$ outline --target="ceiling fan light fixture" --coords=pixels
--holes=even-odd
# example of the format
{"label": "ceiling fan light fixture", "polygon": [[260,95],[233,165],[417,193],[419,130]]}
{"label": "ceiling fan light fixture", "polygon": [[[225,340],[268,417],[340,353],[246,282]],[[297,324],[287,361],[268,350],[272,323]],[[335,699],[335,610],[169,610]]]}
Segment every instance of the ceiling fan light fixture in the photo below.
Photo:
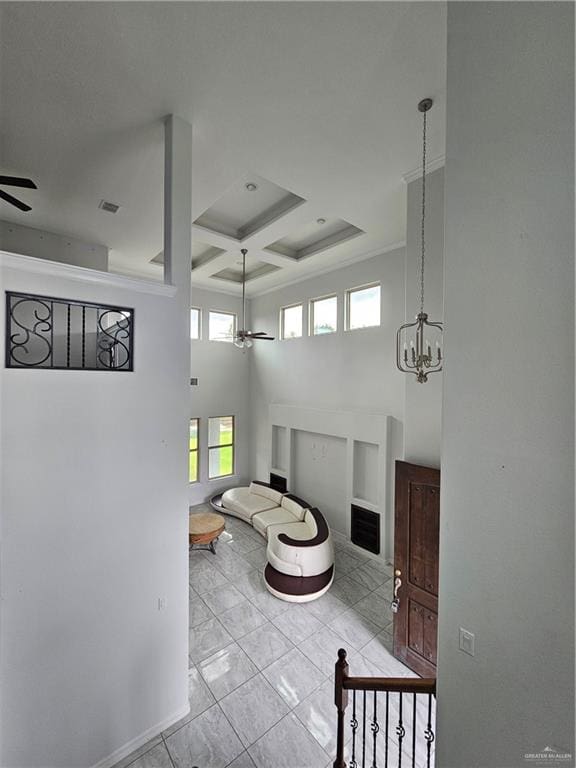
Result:
{"label": "ceiling fan light fixture", "polygon": [[[0,185],[5,186],[37,190],[37,185],[30,179],[22,177],[16,177],[4,175],[0,175]],[[0,189],[0,198],[14,207],[24,212],[28,212],[32,210],[30,205],[17,198],[5,191]]]}
{"label": "ceiling fan light fixture", "polygon": [[275,340],[264,332],[253,332],[246,329],[246,297],[245,293],[246,285],[246,261],[247,249],[241,248],[242,260],[242,327],[235,332],[233,342],[236,347],[243,350],[251,348],[255,339],[266,340]]}

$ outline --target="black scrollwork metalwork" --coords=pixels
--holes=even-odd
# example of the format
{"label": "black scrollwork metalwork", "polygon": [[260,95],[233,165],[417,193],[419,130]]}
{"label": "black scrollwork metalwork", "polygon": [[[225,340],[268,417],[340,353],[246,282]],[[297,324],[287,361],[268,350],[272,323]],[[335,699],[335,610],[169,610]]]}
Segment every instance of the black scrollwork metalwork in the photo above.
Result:
{"label": "black scrollwork metalwork", "polygon": [[377,708],[377,693],[375,690],[373,693],[373,710],[372,719],[370,725],[371,731],[373,735],[373,751],[371,768],[377,768],[377,737],[380,730],[380,726],[378,721]]}
{"label": "black scrollwork metalwork", "polygon": [[435,738],[432,723],[432,696],[428,695],[428,706],[427,725],[424,731],[424,737],[426,741],[426,764],[427,768],[430,768],[431,762],[431,752],[432,744]]}
{"label": "black scrollwork metalwork", "polygon": [[105,310],[98,315],[98,330],[97,353],[98,362],[103,368],[114,369],[121,369],[129,362],[131,351],[129,347],[131,336],[131,317],[128,313],[112,310]]}
{"label": "black scrollwork metalwork", "polygon": [[6,340],[5,363],[7,368],[79,370],[133,371],[134,310],[129,308],[14,292],[6,292]]}
{"label": "black scrollwork metalwork", "polygon": [[353,709],[352,718],[350,722],[351,727],[352,731],[352,748],[351,759],[349,764],[349,768],[358,768],[358,764],[356,760],[356,746],[357,732],[359,725],[356,713],[356,692],[354,689],[353,694]]}
{"label": "black scrollwork metalwork", "polygon": [[[17,367],[31,367],[43,365],[51,357],[52,347],[50,335],[52,331],[52,309],[50,304],[39,297],[14,296],[14,300],[9,306],[9,321],[7,325],[7,353]],[[45,334],[49,334],[48,339]]]}

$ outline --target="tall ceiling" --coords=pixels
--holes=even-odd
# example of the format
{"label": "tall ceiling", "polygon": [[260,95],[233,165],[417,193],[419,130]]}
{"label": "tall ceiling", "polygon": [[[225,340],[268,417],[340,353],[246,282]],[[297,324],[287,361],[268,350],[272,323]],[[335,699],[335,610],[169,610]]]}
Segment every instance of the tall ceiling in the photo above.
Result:
{"label": "tall ceiling", "polygon": [[[112,270],[161,277],[161,266],[150,261],[162,251],[163,116],[174,112],[193,124],[193,240],[193,284],[237,293],[239,248],[249,246],[249,293],[258,293],[395,245],[405,240],[405,186],[401,177],[420,164],[421,119],[416,102],[430,95],[436,103],[429,117],[429,158],[444,152],[446,6],[437,2],[112,2],[0,3],[0,171],[34,178],[39,190],[20,195],[34,207],[28,215],[1,203],[0,218],[108,245]],[[102,199],[121,205],[116,215],[97,207]],[[250,180],[258,183],[255,192],[244,189]]]}

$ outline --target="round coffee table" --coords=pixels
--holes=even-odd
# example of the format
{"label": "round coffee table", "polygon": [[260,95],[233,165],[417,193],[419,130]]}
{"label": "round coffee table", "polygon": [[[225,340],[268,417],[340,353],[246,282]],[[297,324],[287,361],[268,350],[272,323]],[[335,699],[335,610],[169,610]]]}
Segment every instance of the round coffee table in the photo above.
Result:
{"label": "round coffee table", "polygon": [[210,512],[204,513],[193,513],[189,515],[189,548],[204,549],[209,550],[215,555],[215,543],[219,536],[225,530],[225,520],[223,516],[219,514]]}

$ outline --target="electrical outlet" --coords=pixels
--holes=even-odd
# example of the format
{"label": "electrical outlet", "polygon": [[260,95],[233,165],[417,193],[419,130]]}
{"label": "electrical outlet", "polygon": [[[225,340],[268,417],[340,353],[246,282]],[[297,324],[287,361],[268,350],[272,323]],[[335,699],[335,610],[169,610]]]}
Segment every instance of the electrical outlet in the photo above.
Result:
{"label": "electrical outlet", "polygon": [[167,606],[167,602],[166,598],[163,597],[159,597],[157,603],[158,611],[160,611],[165,610]]}
{"label": "electrical outlet", "polygon": [[476,655],[475,654],[475,635],[471,632],[461,627],[459,629],[459,649],[464,652],[472,656]]}

